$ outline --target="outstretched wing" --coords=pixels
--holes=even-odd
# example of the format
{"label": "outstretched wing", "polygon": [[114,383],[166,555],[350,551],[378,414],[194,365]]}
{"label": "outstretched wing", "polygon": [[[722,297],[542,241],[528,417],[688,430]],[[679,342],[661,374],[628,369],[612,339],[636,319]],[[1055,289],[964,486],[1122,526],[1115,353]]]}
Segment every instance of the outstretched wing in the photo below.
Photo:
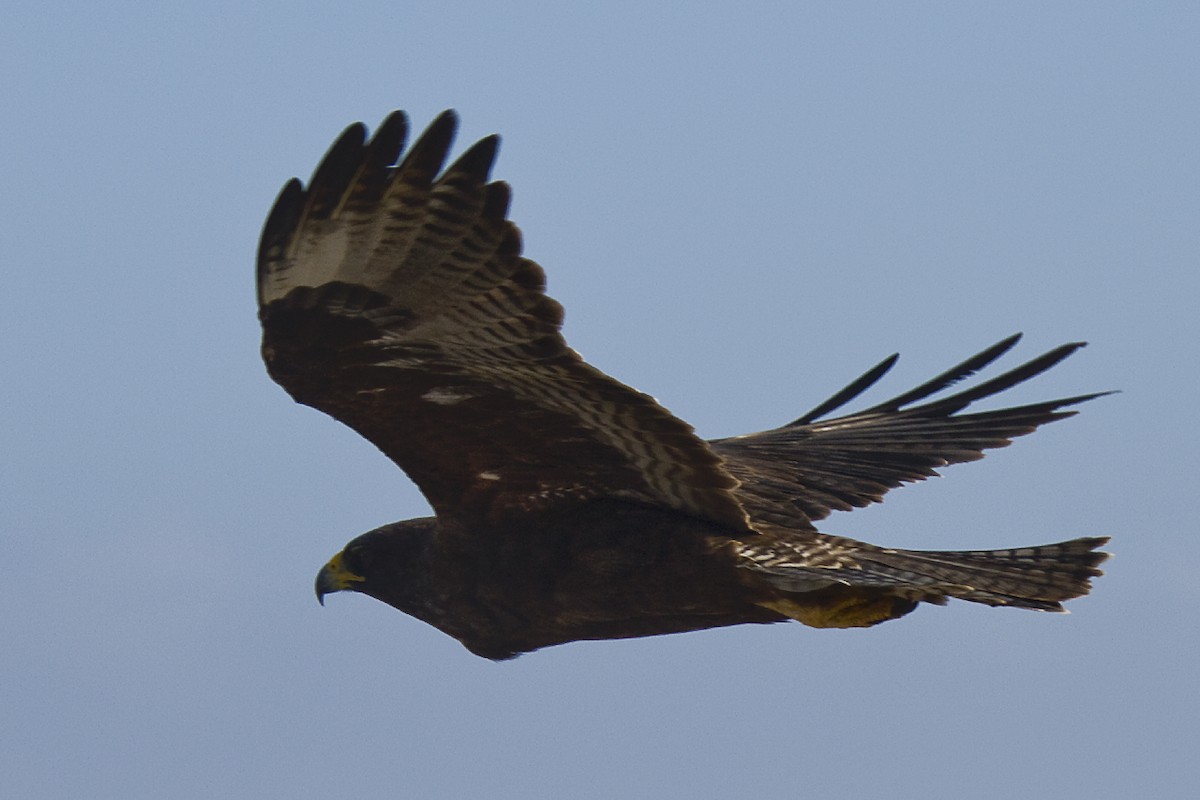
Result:
{"label": "outstretched wing", "polygon": [[808,528],[834,510],[848,510],[881,501],[887,490],[936,475],[939,467],[983,458],[983,450],[1009,445],[1012,438],[1030,433],[1042,424],[1074,415],[1076,411],[1062,410],[1106,393],[1084,395],[995,411],[966,414],[958,413],[974,402],[998,393],[1045,371],[1083,346],[1083,342],[1064,345],[997,377],[950,396],[920,405],[912,405],[981,370],[1017,343],[1017,333],[908,392],[858,413],[820,422],[820,418],[855,398],[887,372],[898,358],[891,355],[810,413],[778,429],[709,442],[713,450],[725,459],[727,470],[742,482],[738,490],[753,522],[765,522],[792,528]]}
{"label": "outstretched wing", "polygon": [[486,137],[442,171],[457,122],[452,111],[440,115],[400,161],[408,126],[403,113],[389,116],[369,142],[362,124],[351,125],[332,147],[306,189],[297,179],[285,185],[263,229],[258,262],[258,293],[267,371],[298,401],[328,413],[369,439],[410,475],[438,513],[469,522],[507,521],[550,506],[601,496],[630,498],[676,509],[744,532],[747,517],[733,493],[736,483],[709,447],[685,424],[654,401],[586,364],[561,337],[562,308],[544,294],[544,275],[539,265],[522,257],[519,230],[507,219],[508,185],[488,180],[499,139]]}

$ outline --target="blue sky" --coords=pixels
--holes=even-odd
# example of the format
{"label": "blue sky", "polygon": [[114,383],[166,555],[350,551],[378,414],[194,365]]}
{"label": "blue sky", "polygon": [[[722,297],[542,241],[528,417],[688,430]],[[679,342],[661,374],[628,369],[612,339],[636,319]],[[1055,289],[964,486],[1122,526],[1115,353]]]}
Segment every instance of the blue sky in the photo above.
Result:
{"label": "blue sky", "polygon": [[[1189,797],[1197,781],[1200,559],[1192,507],[1198,464],[1200,185],[1200,11],[1188,3],[643,4],[459,3],[11,3],[0,31],[0,265],[0,395],[0,558],[7,585],[0,627],[0,794],[10,797],[753,797]],[[709,438],[757,430],[793,419],[888,353],[903,355],[876,398],[897,393],[1015,331],[1027,333],[1015,359],[1079,338],[1092,344],[1046,376],[1005,396],[1013,403],[1108,389],[1124,391],[945,478],[894,492],[883,505],[828,520],[825,529],[888,545],[931,548],[1017,546],[1099,533],[1114,536],[1109,574],[1065,617],[953,604],[863,632],[771,626],[555,648],[498,665],[475,658],[450,639],[366,597],[337,595],[322,610],[311,595],[314,571],[355,533],[427,510],[415,488],[365,441],[326,417],[291,403],[260,365],[252,276],[258,228],[284,180],[308,176],[334,135],[355,119],[373,125],[399,106],[421,127],[447,106],[462,113],[460,145],[494,131],[505,136],[496,175],[514,184],[513,215],[567,313],[566,336],[592,363],[656,397]]]}

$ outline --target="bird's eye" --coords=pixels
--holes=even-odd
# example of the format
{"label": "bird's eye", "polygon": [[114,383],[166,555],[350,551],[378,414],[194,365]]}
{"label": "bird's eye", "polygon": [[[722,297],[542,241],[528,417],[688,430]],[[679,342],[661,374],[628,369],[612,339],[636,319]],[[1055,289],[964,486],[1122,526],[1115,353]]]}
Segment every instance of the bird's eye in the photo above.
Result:
{"label": "bird's eye", "polygon": [[361,566],[361,555],[360,548],[356,547],[345,547],[342,553],[342,562],[344,567],[349,571],[356,574],[361,574],[360,568]]}

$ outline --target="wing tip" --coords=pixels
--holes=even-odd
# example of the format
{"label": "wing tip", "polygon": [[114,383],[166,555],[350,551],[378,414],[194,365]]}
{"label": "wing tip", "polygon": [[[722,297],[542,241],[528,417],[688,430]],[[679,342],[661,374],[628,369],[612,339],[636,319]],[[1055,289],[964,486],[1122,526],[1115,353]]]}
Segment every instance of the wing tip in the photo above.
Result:
{"label": "wing tip", "polygon": [[447,176],[462,174],[468,177],[472,181],[484,185],[488,180],[499,150],[500,138],[498,134],[491,134],[482,138],[469,147],[446,171]]}

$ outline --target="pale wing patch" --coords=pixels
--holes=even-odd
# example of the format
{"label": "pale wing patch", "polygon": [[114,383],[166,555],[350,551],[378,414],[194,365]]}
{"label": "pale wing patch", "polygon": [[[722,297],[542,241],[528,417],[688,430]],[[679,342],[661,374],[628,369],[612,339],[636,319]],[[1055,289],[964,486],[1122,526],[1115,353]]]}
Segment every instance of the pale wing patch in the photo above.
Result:
{"label": "pale wing patch", "polygon": [[476,396],[473,393],[449,387],[436,387],[420,395],[421,399],[440,405],[453,405]]}

